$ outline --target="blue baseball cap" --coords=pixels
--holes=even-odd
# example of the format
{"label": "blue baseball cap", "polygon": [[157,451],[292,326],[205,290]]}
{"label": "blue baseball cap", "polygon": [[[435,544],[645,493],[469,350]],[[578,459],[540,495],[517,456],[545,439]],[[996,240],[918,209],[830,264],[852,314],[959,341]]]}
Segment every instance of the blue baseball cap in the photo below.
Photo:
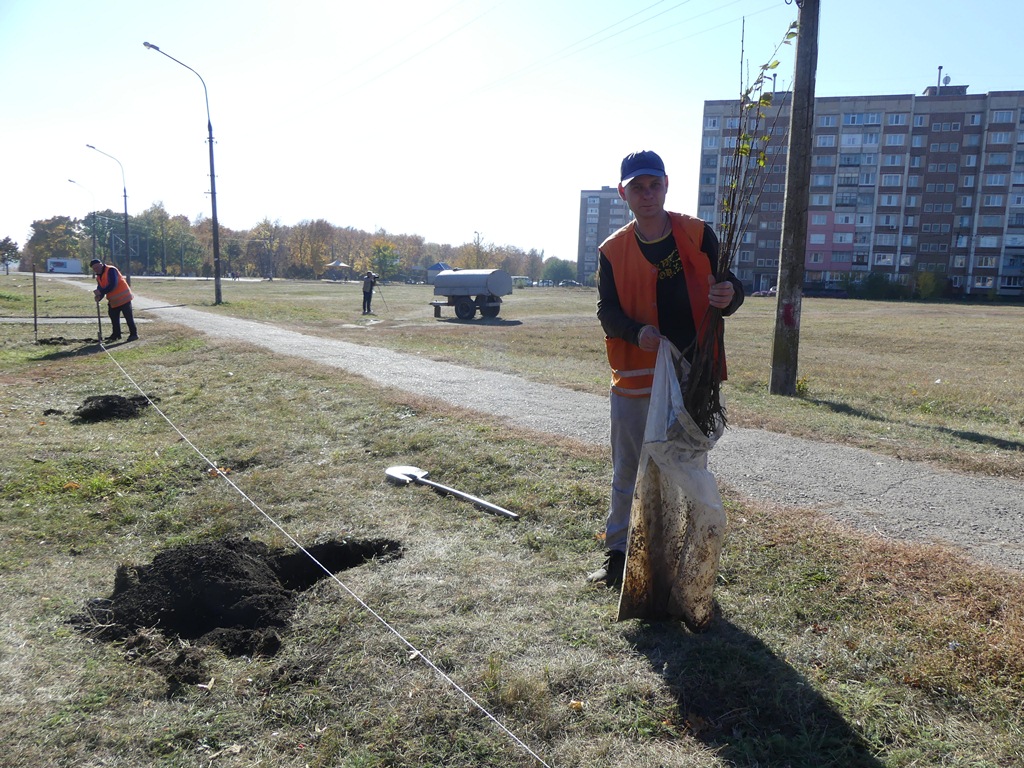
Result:
{"label": "blue baseball cap", "polygon": [[620,171],[621,184],[625,185],[635,177],[646,175],[661,177],[666,175],[664,163],[658,154],[652,151],[643,150],[629,154],[622,161]]}

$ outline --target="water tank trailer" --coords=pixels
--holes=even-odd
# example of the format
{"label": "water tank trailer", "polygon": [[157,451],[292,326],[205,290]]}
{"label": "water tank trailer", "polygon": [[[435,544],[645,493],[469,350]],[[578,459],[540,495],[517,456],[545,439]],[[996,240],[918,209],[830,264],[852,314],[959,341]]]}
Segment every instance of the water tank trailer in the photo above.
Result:
{"label": "water tank trailer", "polygon": [[430,303],[434,308],[434,317],[440,317],[440,307],[445,306],[453,306],[457,317],[461,320],[472,320],[478,310],[484,318],[495,318],[499,313],[502,302],[500,297],[513,293],[513,278],[505,271],[500,269],[472,270],[443,270],[434,277],[434,297],[445,297],[444,301],[436,299]]}

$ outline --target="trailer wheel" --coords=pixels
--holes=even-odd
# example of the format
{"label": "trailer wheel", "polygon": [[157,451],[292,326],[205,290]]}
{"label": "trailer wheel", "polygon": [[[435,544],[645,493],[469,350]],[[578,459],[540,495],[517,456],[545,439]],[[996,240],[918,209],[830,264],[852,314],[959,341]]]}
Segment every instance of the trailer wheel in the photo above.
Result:
{"label": "trailer wheel", "polygon": [[461,297],[456,300],[454,308],[456,316],[461,320],[471,320],[475,316],[476,310],[475,302],[470,297]]}
{"label": "trailer wheel", "polygon": [[[481,315],[486,318],[494,318],[499,314],[500,308],[500,298],[488,295],[489,296],[477,296],[477,303],[480,308]],[[485,306],[489,302],[497,302],[497,304],[493,306]]]}

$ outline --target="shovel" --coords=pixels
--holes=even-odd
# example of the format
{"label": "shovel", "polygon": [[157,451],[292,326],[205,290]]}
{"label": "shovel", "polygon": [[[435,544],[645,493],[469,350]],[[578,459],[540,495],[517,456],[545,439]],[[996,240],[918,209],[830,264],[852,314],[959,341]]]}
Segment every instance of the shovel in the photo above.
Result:
{"label": "shovel", "polygon": [[387,479],[395,484],[406,485],[411,482],[421,485],[428,486],[444,494],[448,494],[472,503],[485,510],[494,514],[516,520],[520,519],[518,515],[491,503],[469,494],[426,479],[428,472],[413,466],[393,466],[386,470]]}

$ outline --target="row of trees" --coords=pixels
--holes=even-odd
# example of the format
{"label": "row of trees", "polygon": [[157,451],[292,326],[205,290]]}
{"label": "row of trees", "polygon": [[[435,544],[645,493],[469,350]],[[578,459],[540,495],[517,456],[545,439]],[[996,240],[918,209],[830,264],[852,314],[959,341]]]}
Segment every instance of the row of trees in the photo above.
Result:
{"label": "row of trees", "polygon": [[[371,234],[351,227],[339,227],[321,219],[288,226],[265,219],[247,231],[220,227],[221,273],[252,277],[280,277],[293,279],[344,278],[370,269],[386,280],[424,280],[427,268],[440,261],[457,268],[500,268],[514,275],[527,275],[533,280],[551,279],[556,281],[576,277],[573,263],[553,258],[545,261],[543,252],[485,243],[479,239],[457,246],[427,242],[419,235],[394,235],[382,230]],[[125,244],[124,215],[111,210],[96,211],[79,220],[62,216],[33,222],[31,237],[21,250],[6,237],[2,256],[5,263],[20,259],[22,271],[46,271],[47,259],[80,259],[87,264],[94,255],[125,269],[130,254],[130,274],[212,275],[212,221],[204,216],[190,222],[186,216],[171,216],[159,202],[138,216],[129,217],[129,243]],[[330,267],[331,263],[344,263],[346,267]]]}

